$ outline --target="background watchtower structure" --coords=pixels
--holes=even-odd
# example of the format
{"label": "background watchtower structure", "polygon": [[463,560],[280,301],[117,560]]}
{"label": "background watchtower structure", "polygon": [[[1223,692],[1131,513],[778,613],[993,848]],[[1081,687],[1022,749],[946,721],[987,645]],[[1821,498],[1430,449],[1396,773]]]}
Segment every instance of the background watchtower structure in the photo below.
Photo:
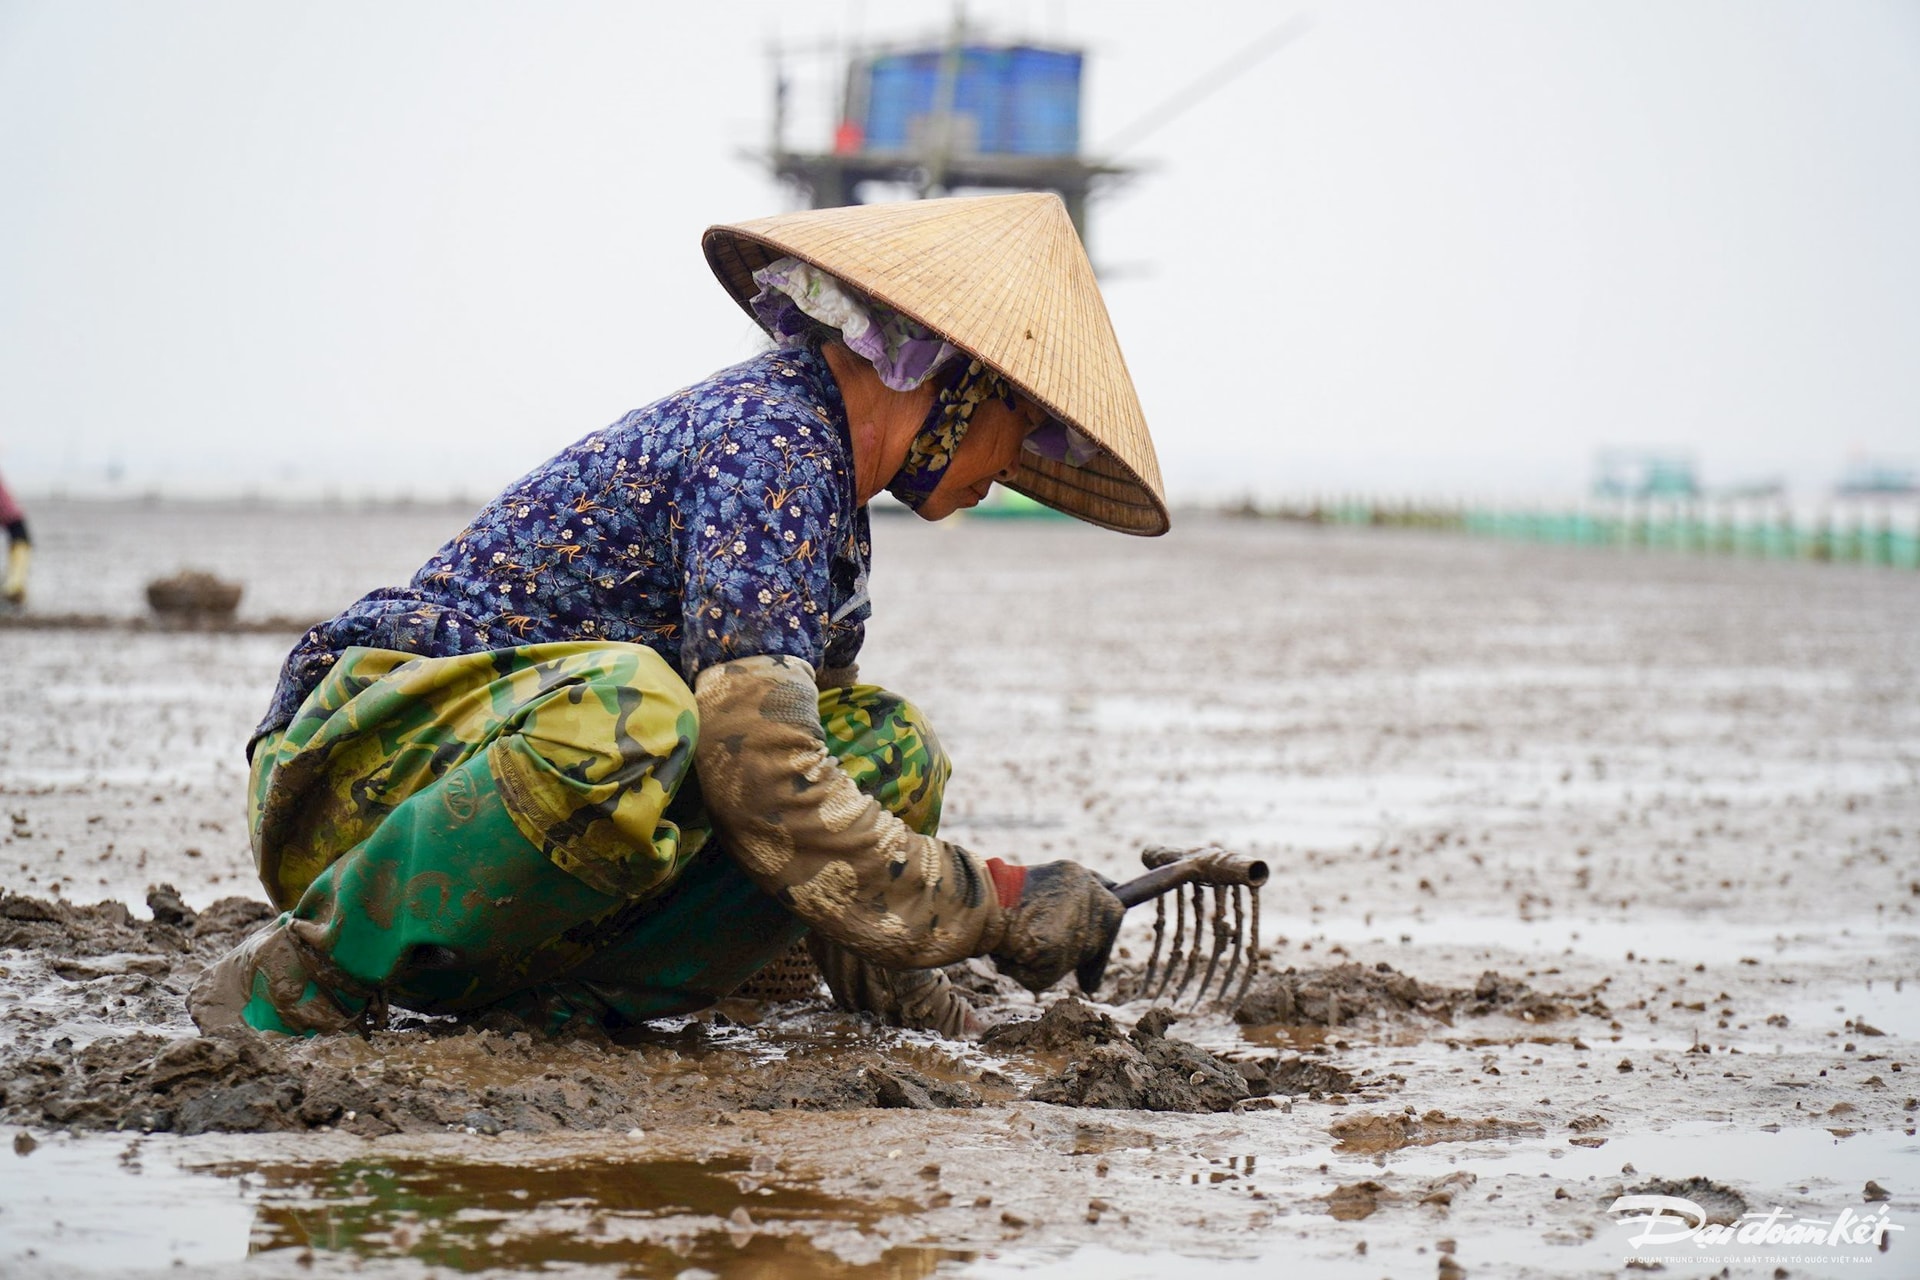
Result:
{"label": "background watchtower structure", "polygon": [[786,142],[789,84],[784,67],[776,66],[772,144],[764,159],[777,177],[793,186],[814,209],[863,203],[877,195],[875,185],[921,197],[966,191],[1051,190],[1060,194],[1083,241],[1088,238],[1088,200],[1095,191],[1124,180],[1137,169],[1081,155],[1082,49],[1044,44],[973,39],[958,22],[947,42],[868,48],[846,54],[830,148],[816,151],[790,149]]}

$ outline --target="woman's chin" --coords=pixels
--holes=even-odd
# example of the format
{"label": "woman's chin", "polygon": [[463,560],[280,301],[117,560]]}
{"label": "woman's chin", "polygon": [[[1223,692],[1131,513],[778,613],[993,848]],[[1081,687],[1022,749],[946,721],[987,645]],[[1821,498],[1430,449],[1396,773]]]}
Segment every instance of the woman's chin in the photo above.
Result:
{"label": "woman's chin", "polygon": [[978,505],[982,500],[982,495],[969,491],[956,494],[932,494],[917,510],[917,514],[928,521],[938,521]]}

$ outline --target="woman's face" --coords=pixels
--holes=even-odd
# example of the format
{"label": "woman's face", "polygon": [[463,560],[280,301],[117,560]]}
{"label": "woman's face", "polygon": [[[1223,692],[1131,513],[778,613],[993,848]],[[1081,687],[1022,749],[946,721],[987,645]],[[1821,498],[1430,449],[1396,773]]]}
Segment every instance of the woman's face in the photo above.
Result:
{"label": "woman's face", "polygon": [[1048,419],[1045,411],[1024,397],[1016,396],[1014,409],[996,398],[977,406],[952,463],[936,487],[916,511],[926,520],[938,520],[982,502],[995,481],[1008,481],[1019,471],[1021,446],[1027,435]]}

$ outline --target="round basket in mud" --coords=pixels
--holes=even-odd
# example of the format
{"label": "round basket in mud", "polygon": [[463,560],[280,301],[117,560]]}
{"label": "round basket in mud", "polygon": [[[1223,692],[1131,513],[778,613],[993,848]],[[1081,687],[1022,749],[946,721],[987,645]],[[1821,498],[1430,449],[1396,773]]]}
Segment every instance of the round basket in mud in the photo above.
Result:
{"label": "round basket in mud", "polygon": [[186,571],[149,582],[145,590],[149,606],[163,618],[184,619],[206,619],[230,617],[235,611],[243,593],[242,584],[225,581],[205,572]]}

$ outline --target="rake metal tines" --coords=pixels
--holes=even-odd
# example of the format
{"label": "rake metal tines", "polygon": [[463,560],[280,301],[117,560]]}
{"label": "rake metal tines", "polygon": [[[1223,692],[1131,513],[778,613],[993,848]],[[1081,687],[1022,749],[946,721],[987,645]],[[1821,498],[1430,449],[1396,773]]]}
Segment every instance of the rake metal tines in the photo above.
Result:
{"label": "rake metal tines", "polygon": [[[1156,905],[1153,944],[1141,991],[1143,997],[1178,1002],[1194,979],[1209,931],[1212,945],[1193,997],[1194,1007],[1204,1001],[1223,957],[1228,960],[1213,998],[1237,1006],[1244,997],[1258,964],[1259,890],[1269,877],[1265,861],[1211,847],[1187,850],[1153,846],[1141,854],[1148,873],[1118,887],[1115,892],[1128,907],[1153,899]],[[1164,969],[1159,967],[1166,936],[1169,898],[1173,901],[1174,933]],[[1237,992],[1233,986],[1236,974],[1242,976]]]}

